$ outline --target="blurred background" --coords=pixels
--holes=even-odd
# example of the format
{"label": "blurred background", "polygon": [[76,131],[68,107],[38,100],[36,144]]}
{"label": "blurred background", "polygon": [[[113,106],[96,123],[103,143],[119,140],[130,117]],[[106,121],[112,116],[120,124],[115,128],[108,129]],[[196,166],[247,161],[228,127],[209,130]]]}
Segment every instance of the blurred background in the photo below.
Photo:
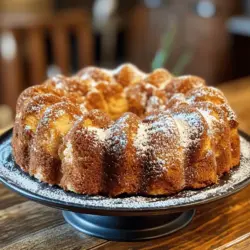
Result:
{"label": "blurred background", "polygon": [[[33,85],[42,83],[46,78],[59,73],[70,75],[86,65],[95,65],[110,68],[127,61],[135,64],[143,70],[148,71],[158,67],[165,67],[175,74],[194,74],[205,78],[209,85],[217,85],[223,82],[222,89],[226,86],[225,82],[249,76],[250,68],[250,0],[128,0],[124,1],[114,0],[0,0],[0,129],[12,123],[17,97],[23,89]],[[234,84],[233,90],[237,90],[239,85]],[[248,78],[248,88],[244,87],[245,91],[250,91]]]}

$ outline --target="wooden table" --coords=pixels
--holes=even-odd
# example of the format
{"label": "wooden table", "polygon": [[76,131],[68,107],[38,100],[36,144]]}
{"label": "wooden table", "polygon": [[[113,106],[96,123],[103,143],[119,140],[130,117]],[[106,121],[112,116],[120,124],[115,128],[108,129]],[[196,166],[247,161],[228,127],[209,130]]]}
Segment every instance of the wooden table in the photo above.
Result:
{"label": "wooden table", "polygon": [[[60,211],[29,201],[0,185],[0,249],[9,249],[11,250],[26,249],[120,249],[142,249],[146,250],[153,249],[215,249],[220,250],[250,249],[250,186],[246,188],[237,194],[217,202],[202,206],[198,210],[192,222],[185,228],[169,236],[150,241],[129,243],[123,242],[112,242],[88,236],[78,232],[65,222]],[[240,122],[240,128],[250,134],[250,77],[233,82],[221,85],[220,87],[228,98],[231,104],[238,114]]]}

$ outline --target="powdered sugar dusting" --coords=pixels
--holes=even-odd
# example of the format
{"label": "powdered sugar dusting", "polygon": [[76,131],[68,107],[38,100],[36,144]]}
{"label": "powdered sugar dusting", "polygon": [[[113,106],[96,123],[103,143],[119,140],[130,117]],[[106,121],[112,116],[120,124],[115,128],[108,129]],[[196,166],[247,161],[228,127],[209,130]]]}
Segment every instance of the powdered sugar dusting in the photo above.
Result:
{"label": "powdered sugar dusting", "polygon": [[148,148],[149,147],[148,140],[148,128],[149,128],[147,124],[139,124],[138,131],[137,129],[137,134],[134,140],[134,145],[138,152],[145,152]]}
{"label": "powdered sugar dusting", "polygon": [[73,162],[73,150],[72,143],[68,141],[66,145],[66,148],[64,149],[64,153],[63,151],[65,161],[66,161],[70,164],[74,163]]}
{"label": "powdered sugar dusting", "polygon": [[175,119],[176,124],[179,132],[180,134],[181,145],[185,148],[188,146],[189,142],[189,136],[188,131],[189,127],[187,123],[184,121],[180,119]]}
{"label": "powdered sugar dusting", "polygon": [[204,127],[201,119],[198,113],[199,112],[174,112],[173,115],[180,133],[182,146],[187,150],[191,145],[196,144],[197,144],[201,137],[202,132],[204,131]]}
{"label": "powdered sugar dusting", "polygon": [[212,199],[217,196],[224,196],[233,191],[244,182],[249,184],[250,176],[250,143],[241,136],[241,163],[239,167],[234,168],[231,172],[221,179],[219,184],[199,190],[185,190],[173,196],[165,197],[147,197],[137,196],[121,198],[109,198],[101,196],[94,196],[78,195],[70,192],[66,192],[59,188],[54,186],[50,186],[46,184],[39,182],[26,174],[18,168],[14,164],[11,152],[10,138],[0,145],[0,177],[11,185],[14,185],[31,193],[36,194],[45,198],[83,207],[109,209],[125,209],[134,210],[153,209],[151,210],[160,209],[165,209],[173,207],[176,207],[202,201],[206,199]]}
{"label": "powdered sugar dusting", "polygon": [[95,127],[87,127],[87,130],[91,132],[96,136],[99,141],[104,142],[104,141],[106,137],[106,131],[103,129]]}
{"label": "powdered sugar dusting", "polygon": [[216,127],[215,125],[216,121],[216,118],[209,113],[212,111],[208,110],[205,110],[199,109],[200,112],[206,121],[208,125],[208,129],[209,127],[208,131],[209,135],[213,135]]}

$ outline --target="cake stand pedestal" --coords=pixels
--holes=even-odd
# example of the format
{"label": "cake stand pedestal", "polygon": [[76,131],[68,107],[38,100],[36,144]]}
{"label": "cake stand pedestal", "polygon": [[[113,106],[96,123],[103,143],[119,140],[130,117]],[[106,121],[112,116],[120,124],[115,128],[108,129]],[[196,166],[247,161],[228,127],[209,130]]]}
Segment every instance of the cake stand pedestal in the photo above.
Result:
{"label": "cake stand pedestal", "polygon": [[110,240],[121,241],[137,241],[151,239],[161,237],[172,233],[176,231],[181,229],[191,222],[192,218],[194,217],[195,211],[194,209],[188,211],[164,215],[144,216],[111,216],[95,215],[76,213],[67,211],[63,211],[63,215],[66,221],[77,230],[87,234],[93,236]]}

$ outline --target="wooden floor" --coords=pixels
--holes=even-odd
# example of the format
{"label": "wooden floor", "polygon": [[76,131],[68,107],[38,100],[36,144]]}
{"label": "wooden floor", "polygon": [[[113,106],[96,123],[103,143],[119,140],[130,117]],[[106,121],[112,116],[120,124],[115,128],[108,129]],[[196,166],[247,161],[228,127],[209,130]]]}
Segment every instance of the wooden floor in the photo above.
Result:
{"label": "wooden floor", "polygon": [[[228,249],[233,250],[240,249],[250,250],[250,186],[237,194],[217,202],[202,206],[198,210],[192,222],[185,228],[169,236],[154,240],[142,242],[127,243],[123,242],[113,242],[91,237],[78,232],[65,223],[60,211],[27,200],[19,196],[0,185],[0,249],[16,250],[21,249],[104,249],[108,250],[111,249],[123,250],[128,249],[132,250],[141,249],[147,250],[152,249],[196,249],[201,250],[212,249],[223,250]],[[221,85],[220,87],[228,98],[232,106],[238,114],[241,129],[250,135],[250,78],[246,78],[230,83]]]}

